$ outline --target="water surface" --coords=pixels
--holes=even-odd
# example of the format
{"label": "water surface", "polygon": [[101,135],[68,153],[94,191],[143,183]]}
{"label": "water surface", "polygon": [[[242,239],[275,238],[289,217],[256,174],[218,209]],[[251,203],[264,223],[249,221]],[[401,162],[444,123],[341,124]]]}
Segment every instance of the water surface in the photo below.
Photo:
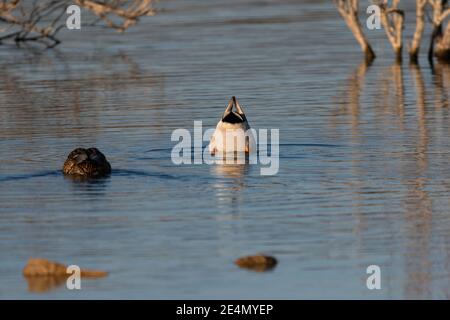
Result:
{"label": "water surface", "polygon": [[[450,68],[440,66],[434,75],[422,56],[422,66],[396,65],[383,30],[368,33],[379,57],[372,66],[367,67],[351,34],[329,1],[225,1],[176,0],[159,2],[160,14],[145,20],[122,36],[101,27],[63,32],[64,43],[54,50],[18,49],[10,45],[0,47],[0,298],[291,298],[450,298],[449,148],[450,144],[449,104]],[[238,97],[253,128],[280,128],[280,169],[276,176],[260,176],[259,166],[175,165],[170,161],[172,131],[177,128],[193,129],[193,120],[202,120],[205,128],[214,127],[232,94]],[[39,257],[111,272],[107,278],[82,282],[81,291],[70,291],[61,286],[40,294],[31,292],[20,272],[29,257]],[[113,167],[112,177],[90,182],[77,182],[64,177],[59,171],[68,153],[77,146],[96,146],[106,154]],[[239,269],[232,263],[238,256],[261,252],[278,257],[279,265],[272,272],[256,273]],[[382,269],[382,290],[369,291],[366,287],[366,268],[375,263]],[[411,14],[407,15],[406,37],[411,36]]]}

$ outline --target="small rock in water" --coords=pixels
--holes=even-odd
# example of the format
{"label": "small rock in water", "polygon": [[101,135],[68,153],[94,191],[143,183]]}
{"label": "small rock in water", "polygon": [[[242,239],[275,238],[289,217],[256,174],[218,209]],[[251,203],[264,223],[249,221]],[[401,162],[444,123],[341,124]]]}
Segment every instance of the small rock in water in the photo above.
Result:
{"label": "small rock in water", "polygon": [[[71,275],[67,272],[67,267],[66,265],[40,258],[30,258],[27,263],[23,270],[23,275],[28,277],[37,276],[67,276]],[[81,269],[81,276],[93,278],[106,276],[108,273],[104,271],[92,270],[87,270]]]}
{"label": "small rock in water", "polygon": [[63,166],[63,173],[67,175],[75,176],[80,177],[103,177],[109,175],[111,172],[111,167],[104,154],[100,152],[97,148],[90,148],[86,149],[82,148],[77,148],[70,153]]}
{"label": "small rock in water", "polygon": [[23,276],[50,276],[67,275],[66,270],[68,266],[54,262],[45,259],[35,258],[30,258],[27,263],[23,270]]}
{"label": "small rock in water", "polygon": [[270,256],[260,255],[254,255],[252,256],[247,256],[239,258],[240,259],[235,260],[235,264],[239,266],[239,267],[261,272],[262,271],[266,271],[272,269],[276,266],[277,262],[276,258]]}
{"label": "small rock in water", "polygon": [[[23,274],[28,283],[29,291],[39,293],[48,291],[57,287],[65,283],[67,279],[71,274],[66,272],[67,270],[67,266],[59,263],[50,261],[46,259],[36,258],[30,258],[23,270]],[[106,276],[108,273],[104,271],[94,270],[85,270],[81,269],[81,278],[97,278]]]}

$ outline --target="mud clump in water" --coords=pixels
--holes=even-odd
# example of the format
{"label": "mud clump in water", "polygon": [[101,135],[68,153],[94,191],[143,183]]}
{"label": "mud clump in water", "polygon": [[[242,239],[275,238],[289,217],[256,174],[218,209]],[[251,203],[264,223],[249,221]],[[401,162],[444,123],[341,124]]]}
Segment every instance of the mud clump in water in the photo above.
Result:
{"label": "mud clump in water", "polygon": [[270,256],[262,255],[255,255],[251,256],[247,256],[239,258],[233,262],[241,268],[245,268],[250,270],[255,271],[261,272],[270,270],[274,268],[277,264],[277,262],[276,258]]}
{"label": "mud clump in water", "polygon": [[[40,258],[30,258],[23,270],[23,274],[28,283],[29,291],[38,293],[41,292],[45,292],[55,288],[63,284],[71,274],[67,272],[67,267],[66,265]],[[93,270],[84,270],[82,268],[80,274],[82,278],[98,278],[107,276],[109,274],[105,271]]]}

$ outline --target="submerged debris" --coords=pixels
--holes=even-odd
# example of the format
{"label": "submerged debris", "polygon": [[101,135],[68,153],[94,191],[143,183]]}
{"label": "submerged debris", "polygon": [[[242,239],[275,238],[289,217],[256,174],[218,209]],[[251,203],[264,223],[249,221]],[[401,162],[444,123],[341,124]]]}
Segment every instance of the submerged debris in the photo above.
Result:
{"label": "submerged debris", "polygon": [[67,274],[66,269],[67,271],[67,266],[54,262],[45,259],[35,258],[30,258],[27,263],[23,270],[23,276],[56,276],[61,275],[66,276]]}
{"label": "submerged debris", "polygon": [[[23,276],[56,276],[61,275],[68,276],[67,269],[66,265],[40,258],[30,258],[27,263],[23,270]],[[81,269],[81,276],[89,278],[90,277],[94,278],[97,277],[105,277],[108,273],[104,271],[92,270],[85,270]]]}
{"label": "submerged debris", "polygon": [[259,271],[257,272],[267,271],[272,269],[276,266],[277,262],[276,258],[270,256],[262,255],[255,255],[251,256],[247,256],[236,259],[234,263],[240,267],[243,268],[249,269],[253,271]]}
{"label": "submerged debris", "polygon": [[[30,258],[23,270],[23,274],[28,283],[29,291],[34,292],[46,292],[63,284],[71,274],[67,272],[67,267],[66,265],[40,258]],[[80,274],[82,278],[98,278],[107,276],[108,272],[97,270],[85,270],[81,269]]]}

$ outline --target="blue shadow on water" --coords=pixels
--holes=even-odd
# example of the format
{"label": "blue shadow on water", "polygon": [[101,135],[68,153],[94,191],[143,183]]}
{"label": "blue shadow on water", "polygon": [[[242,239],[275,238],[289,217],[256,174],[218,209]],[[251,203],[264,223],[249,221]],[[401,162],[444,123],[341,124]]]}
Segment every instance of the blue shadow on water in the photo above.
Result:
{"label": "blue shadow on water", "polygon": [[25,180],[33,178],[43,177],[56,176],[62,175],[62,172],[59,170],[54,170],[50,171],[44,171],[35,173],[20,175],[13,175],[0,177],[0,182],[4,182],[21,180]]}

